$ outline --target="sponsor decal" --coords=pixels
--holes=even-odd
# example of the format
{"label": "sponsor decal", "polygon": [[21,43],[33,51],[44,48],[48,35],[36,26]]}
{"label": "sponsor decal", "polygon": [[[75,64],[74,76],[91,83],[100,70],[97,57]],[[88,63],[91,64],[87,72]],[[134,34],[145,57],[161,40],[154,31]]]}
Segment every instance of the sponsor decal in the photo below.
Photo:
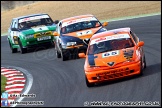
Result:
{"label": "sponsor decal", "polygon": [[105,52],[107,53],[102,53],[102,58],[113,56],[119,55],[119,50],[115,50],[117,51]]}
{"label": "sponsor decal", "polygon": [[40,19],[45,18],[49,18],[49,16],[47,15],[42,15],[40,16],[36,16],[25,18],[19,20],[19,23],[32,20]]}
{"label": "sponsor decal", "polygon": [[107,64],[110,66],[112,66],[116,63],[114,62],[109,62]]}
{"label": "sponsor decal", "polygon": [[48,27],[44,26],[45,27],[41,27],[31,28],[35,31],[33,32],[38,32],[44,30],[48,30]]}
{"label": "sponsor decal", "polygon": [[86,31],[79,32],[75,33],[78,35],[76,36],[81,36],[89,34],[92,34],[92,30],[88,30]]}
{"label": "sponsor decal", "polygon": [[128,60],[130,60],[133,56],[134,50],[124,50],[123,53],[124,53],[124,57]]}
{"label": "sponsor decal", "polygon": [[83,41],[87,46],[90,40],[89,38],[85,38],[87,39],[83,39]]}
{"label": "sponsor decal", "polygon": [[119,39],[125,38],[129,38],[131,37],[127,34],[115,34],[117,35],[107,36],[103,38],[102,36],[102,38],[98,38],[91,41],[90,45],[94,44],[105,41]]}
{"label": "sponsor decal", "polygon": [[96,43],[106,40],[106,37],[102,37],[100,38],[95,41]]}
{"label": "sponsor decal", "polygon": [[95,66],[95,60],[93,60],[99,56],[89,55],[88,56],[88,61],[90,66]]}

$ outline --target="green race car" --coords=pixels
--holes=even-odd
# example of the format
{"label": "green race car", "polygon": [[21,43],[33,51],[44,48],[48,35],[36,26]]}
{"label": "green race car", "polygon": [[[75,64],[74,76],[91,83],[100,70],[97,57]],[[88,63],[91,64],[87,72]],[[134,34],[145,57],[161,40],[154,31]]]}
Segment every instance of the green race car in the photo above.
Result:
{"label": "green race car", "polygon": [[18,50],[19,49],[22,54],[25,53],[27,53],[29,47],[30,48],[37,47],[41,45],[54,45],[54,40],[53,33],[56,29],[56,26],[57,20],[54,24],[54,22],[48,14],[44,13],[42,14],[34,14],[26,16],[22,16],[17,18],[13,18],[9,28],[8,31],[8,38],[9,45],[11,49],[12,53],[16,53]]}

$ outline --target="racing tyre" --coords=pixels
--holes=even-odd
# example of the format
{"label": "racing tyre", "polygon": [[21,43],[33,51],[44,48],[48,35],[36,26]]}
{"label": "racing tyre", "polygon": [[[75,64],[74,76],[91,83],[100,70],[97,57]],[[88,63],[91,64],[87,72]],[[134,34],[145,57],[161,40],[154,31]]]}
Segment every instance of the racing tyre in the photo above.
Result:
{"label": "racing tyre", "polygon": [[54,47],[54,42],[52,40],[49,44],[49,48],[54,48],[55,46]]}
{"label": "racing tyre", "polygon": [[62,61],[66,61],[67,59],[66,55],[62,52],[61,53]]}
{"label": "racing tyre", "polygon": [[84,54],[86,55],[87,50],[84,50]]}
{"label": "racing tyre", "polygon": [[146,67],[146,63],[145,54],[144,57],[144,70]]}
{"label": "racing tyre", "polygon": [[140,70],[140,74],[138,75],[142,76],[143,74],[143,64],[142,66],[143,63],[141,59]]}
{"label": "racing tyre", "polygon": [[57,58],[61,58],[61,54],[56,50],[56,54]]}
{"label": "racing tyre", "polygon": [[17,52],[17,48],[12,48],[10,41],[9,44],[10,48],[12,52],[12,53],[16,53]]}
{"label": "racing tyre", "polygon": [[23,48],[21,41],[19,39],[19,43],[20,49],[21,54],[27,53],[27,48]]}
{"label": "racing tyre", "polygon": [[93,87],[94,85],[94,83],[89,83],[89,82],[86,76],[85,75],[86,83],[87,87]]}

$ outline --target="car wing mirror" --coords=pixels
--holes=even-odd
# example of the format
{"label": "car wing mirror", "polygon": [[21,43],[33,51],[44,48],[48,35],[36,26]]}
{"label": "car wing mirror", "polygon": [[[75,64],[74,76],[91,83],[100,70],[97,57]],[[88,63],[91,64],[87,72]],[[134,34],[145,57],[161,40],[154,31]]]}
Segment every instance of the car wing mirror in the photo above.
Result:
{"label": "car wing mirror", "polygon": [[139,47],[144,46],[144,42],[142,41],[141,41],[137,43],[138,48]]}
{"label": "car wing mirror", "polygon": [[108,25],[108,22],[104,22],[103,21],[102,26],[104,26],[104,27]]}
{"label": "car wing mirror", "polygon": [[79,58],[86,58],[86,57],[85,53],[80,53],[78,54]]}
{"label": "car wing mirror", "polygon": [[53,34],[53,36],[59,36],[58,32],[55,31]]}
{"label": "car wing mirror", "polygon": [[55,20],[54,23],[57,24],[59,23],[59,20]]}
{"label": "car wing mirror", "polygon": [[18,31],[18,29],[16,28],[11,28],[12,31]]}

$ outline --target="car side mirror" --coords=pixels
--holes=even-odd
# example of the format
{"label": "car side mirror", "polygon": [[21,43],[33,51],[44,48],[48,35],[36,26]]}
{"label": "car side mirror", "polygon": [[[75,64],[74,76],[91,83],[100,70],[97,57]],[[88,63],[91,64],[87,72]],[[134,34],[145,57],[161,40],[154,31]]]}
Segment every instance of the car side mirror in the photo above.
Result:
{"label": "car side mirror", "polygon": [[139,47],[144,46],[144,42],[142,41],[141,41],[137,43],[138,48]]}
{"label": "car side mirror", "polygon": [[104,27],[108,25],[108,22],[104,22],[103,21],[102,26],[104,26]]}
{"label": "car side mirror", "polygon": [[59,23],[59,20],[55,20],[54,23],[57,24]]}
{"label": "car side mirror", "polygon": [[53,34],[53,36],[59,36],[58,32],[55,31]]}
{"label": "car side mirror", "polygon": [[86,57],[85,53],[80,53],[78,54],[79,58],[86,58]]}
{"label": "car side mirror", "polygon": [[18,31],[18,29],[16,28],[11,28],[12,31]]}

